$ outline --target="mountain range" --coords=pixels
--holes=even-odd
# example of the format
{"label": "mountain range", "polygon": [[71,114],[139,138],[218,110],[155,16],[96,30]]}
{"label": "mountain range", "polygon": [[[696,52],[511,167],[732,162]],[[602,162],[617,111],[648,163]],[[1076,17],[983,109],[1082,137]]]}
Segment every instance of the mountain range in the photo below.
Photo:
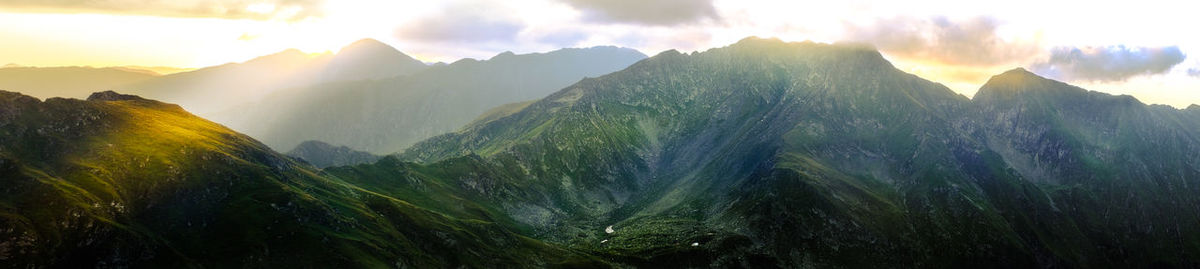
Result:
{"label": "mountain range", "polygon": [[286,153],[289,156],[294,157],[307,162],[318,168],[325,168],[335,166],[343,166],[368,163],[373,163],[382,157],[367,152],[357,151],[345,146],[334,146],[320,141],[310,140],[301,143],[292,150]]}
{"label": "mountain range", "polygon": [[414,74],[383,79],[323,83],[291,89],[233,109],[213,114],[208,117],[258,139],[275,149],[291,149],[303,141],[316,140],[378,154],[391,154],[425,138],[456,130],[491,108],[510,103],[527,101],[540,98],[587,77],[601,75],[622,69],[646,56],[635,50],[615,47],[593,47],[576,49],[563,49],[545,53],[524,54],[502,53],[487,60],[464,59],[447,65],[433,66]]}
{"label": "mountain range", "polygon": [[295,49],[291,49],[239,63],[233,63],[163,76],[152,80],[122,86],[117,89],[156,99],[179,103],[188,110],[203,114],[218,112],[243,103],[253,102],[275,92],[316,83],[351,80],[378,79],[410,74],[426,68],[425,64],[412,58],[377,40],[364,39],[346,46],[334,54],[323,54],[309,55]]}
{"label": "mountain range", "polygon": [[86,67],[33,67],[7,66],[0,69],[0,89],[24,92],[39,98],[64,97],[69,98],[84,98],[95,91],[111,89],[115,87],[149,80],[159,76],[159,74],[151,71],[116,67],[100,68]]}
{"label": "mountain range", "polygon": [[245,61],[163,75],[149,71],[127,68],[34,68],[16,67],[0,69],[0,89],[34,93],[40,98],[62,97],[81,98],[94,91],[113,90],[178,104],[189,111],[255,137],[277,150],[291,150],[304,141],[317,140],[377,154],[390,154],[423,139],[459,128],[490,108],[509,103],[534,100],[586,77],[597,76],[619,70],[647,56],[635,50],[613,47],[565,49],[545,53],[517,54],[506,52],[487,60],[464,59],[451,64],[427,65],[377,40],[363,39],[347,45],[335,53],[311,54],[291,49]]}
{"label": "mountain range", "polygon": [[[610,74],[586,78],[531,102],[502,101],[463,120],[455,131],[426,139],[373,163],[320,169],[275,152],[255,139],[186,112],[178,106],[112,92],[94,93],[87,101],[57,98],[42,100],[16,93],[0,92],[0,224],[0,259],[9,264],[56,267],[166,266],[361,267],[869,267],[1199,267],[1200,250],[1200,107],[1177,109],[1086,90],[1016,68],[993,77],[970,99],[943,86],[896,69],[872,47],[748,38],[729,46],[695,53],[664,52]],[[462,63],[374,82],[423,78]],[[400,101],[369,95],[354,100],[378,100],[381,106]],[[328,102],[311,108],[337,107],[340,102]],[[464,82],[498,77],[460,77]],[[501,54],[488,62],[516,56]]]}

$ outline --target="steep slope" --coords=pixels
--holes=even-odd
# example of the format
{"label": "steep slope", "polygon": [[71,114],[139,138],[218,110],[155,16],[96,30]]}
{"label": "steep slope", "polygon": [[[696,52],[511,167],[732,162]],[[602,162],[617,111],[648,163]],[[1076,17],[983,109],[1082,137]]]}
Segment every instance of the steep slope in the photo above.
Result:
{"label": "steep slope", "polygon": [[[876,267],[1027,267],[1190,266],[1200,252],[1194,245],[1200,224],[1190,211],[1172,220],[1168,215],[1200,206],[1190,195],[1197,184],[1196,125],[1183,124],[1183,112],[1071,88],[1063,99],[1077,102],[1066,106],[1011,107],[993,104],[992,89],[1011,88],[1020,101],[1040,102],[1059,93],[1034,89],[1063,84],[1042,79],[993,79],[973,101],[933,83],[895,69],[873,50],[857,46],[783,42],[751,38],[727,47],[689,55],[669,51],[638,63],[625,70],[572,85],[513,114],[419,143],[399,155],[402,159],[422,161],[439,168],[448,160],[459,163],[450,178],[461,178],[467,192],[497,205],[517,222],[531,226],[538,238],[586,249],[635,265],[787,267],[817,266]],[[1143,130],[1100,142],[1089,136],[1117,134],[1134,126]],[[1119,160],[1141,165],[1125,173],[1113,170],[1124,165]],[[1066,126],[1065,132],[1029,133],[1048,127]],[[1008,133],[995,130],[1023,125]],[[1149,143],[1131,140],[1154,137]]]}
{"label": "steep slope", "polygon": [[[701,256],[730,256],[702,262],[755,262],[730,258],[741,255],[789,258],[782,254],[803,249],[805,253],[839,250],[888,262],[913,253],[900,253],[909,245],[866,244],[872,240],[908,236],[883,225],[899,218],[898,201],[880,201],[881,196],[898,196],[882,179],[863,183],[834,169],[805,173],[816,180],[813,193],[784,193],[830,204],[828,208],[812,208],[807,204],[771,204],[777,200],[756,197],[771,192],[794,178],[765,180],[774,174],[808,170],[784,165],[832,166],[850,161],[874,162],[881,174],[896,170],[886,159],[797,163],[814,154],[878,152],[873,155],[911,156],[922,130],[928,126],[947,128],[944,118],[965,106],[968,100],[940,86],[895,70],[875,51],[858,47],[805,43],[789,44],[771,40],[747,39],[732,46],[687,56],[670,50],[615,74],[583,81],[529,106],[523,111],[461,133],[434,138],[405,152],[407,158],[431,161],[472,152],[502,163],[513,163],[528,171],[530,184],[541,186],[547,199],[528,199],[528,195],[499,193],[498,202],[507,204],[515,218],[546,229],[546,238],[596,246],[602,250],[660,261],[691,252],[709,253]],[[793,231],[788,225],[841,230],[810,242],[775,240]],[[832,145],[786,145],[807,142],[792,129],[823,128],[815,139]],[[838,190],[837,196],[855,199],[858,206],[875,208],[870,211],[825,200]],[[812,253],[815,263],[849,264],[850,259]],[[576,227],[593,236],[585,240],[573,239],[574,232],[554,227]],[[837,219],[859,227],[824,227],[826,219]],[[772,210],[803,213],[784,220],[768,214]],[[709,247],[690,249],[677,247],[690,241]],[[608,224],[617,227],[615,235],[599,234]],[[863,134],[860,138],[832,135],[839,133]],[[612,240],[602,245],[597,243],[606,237]],[[885,186],[880,190],[863,188]]]}
{"label": "steep slope", "polygon": [[334,166],[341,166],[376,162],[380,157],[366,152],[356,151],[344,146],[335,146],[319,141],[305,141],[287,153],[288,156],[299,158],[319,168],[324,168]]}
{"label": "steep slope", "polygon": [[542,267],[564,262],[587,263],[588,258],[525,238],[498,224],[486,208],[469,201],[458,201],[453,210],[429,211],[419,202],[372,192],[300,165],[248,137],[185,112],[178,106],[110,92],[94,93],[87,101],[54,98],[44,101],[11,92],[0,92],[0,247],[0,263],[17,267],[459,267]]}
{"label": "steep slope", "polygon": [[71,98],[83,98],[96,91],[107,90],[117,86],[140,82],[153,78],[159,75],[149,72],[119,68],[63,67],[5,67],[0,69],[0,90],[14,91],[40,98],[60,97]]}
{"label": "steep slope", "polygon": [[378,80],[329,83],[295,89],[265,98],[262,102],[251,104],[216,115],[210,118],[261,140],[274,148],[289,149],[303,141],[318,140],[379,154],[390,154],[425,138],[456,130],[490,108],[509,103],[539,98],[588,76],[597,76],[624,68],[645,56],[634,50],[612,47],[596,47],[583,49],[566,49],[545,53],[519,55],[504,53],[485,61],[466,59],[448,65],[438,66],[407,76]]}
{"label": "steep slope", "polygon": [[[1037,76],[1021,68],[992,77],[973,98],[980,114],[978,121],[985,124],[974,132],[1007,162],[1015,173],[1040,186],[1052,203],[1049,209],[1066,217],[1093,248],[1079,248],[1107,258],[1100,261],[1129,266],[1197,265],[1186,261],[1194,261],[1200,254],[1200,212],[1195,210],[1200,203],[1195,194],[1200,192],[1196,180],[1200,180],[1200,124],[1189,110],[1179,110],[1162,105],[1148,106],[1129,96],[1116,96],[1090,91]],[[1046,217],[1036,216],[1041,222]]]}

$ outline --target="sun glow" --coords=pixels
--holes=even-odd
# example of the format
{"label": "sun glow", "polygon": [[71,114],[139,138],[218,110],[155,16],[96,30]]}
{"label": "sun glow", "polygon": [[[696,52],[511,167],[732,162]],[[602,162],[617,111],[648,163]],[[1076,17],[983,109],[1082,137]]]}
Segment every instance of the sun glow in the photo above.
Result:
{"label": "sun glow", "polygon": [[[833,2],[829,1],[711,0],[716,18],[675,25],[649,25],[598,20],[561,0],[524,0],[498,1],[466,0],[432,1],[332,0],[323,1],[249,0],[235,1],[236,7],[207,7],[199,9],[232,15],[221,17],[183,16],[187,1],[173,2],[149,1],[171,12],[92,11],[71,9],[20,9],[0,3],[0,55],[0,65],[12,63],[29,66],[105,66],[134,65],[196,68],[246,60],[294,47],[308,53],[327,53],[362,38],[375,38],[423,61],[453,62],[461,58],[485,59],[504,51],[520,53],[542,52],[564,47],[614,45],[634,48],[651,55],[670,49],[688,52],[724,46],[748,36],[775,37],[788,41],[838,42],[854,37],[854,28],[878,25],[880,21],[909,18],[967,22],[981,18],[995,22],[994,35],[1007,44],[1026,44],[1043,53],[1056,46],[1177,46],[1186,53],[1200,48],[1200,38],[1187,34],[1191,10],[1170,1],[1147,0],[1135,5],[1088,4],[1087,12],[1071,12],[1068,20],[1063,12],[1077,9],[1080,3],[1031,0],[1014,0],[1002,5],[985,5],[949,0]],[[944,62],[946,55],[883,53],[901,69],[944,84],[969,97],[991,74],[1016,67],[1029,67],[1033,58],[979,66]],[[1176,103],[1200,103],[1200,98],[1191,93],[1200,80],[1187,74],[1187,69],[1200,69],[1200,63],[1190,58],[1166,75],[1094,84],[1094,88]],[[502,22],[508,32],[497,36],[490,28],[467,24],[467,30],[490,36],[485,40],[425,40],[398,35],[398,29],[469,21],[469,15]],[[1125,89],[1156,86],[1145,79],[1169,84],[1164,93]],[[920,30],[921,34],[930,35],[935,32]],[[1173,94],[1187,100],[1170,99]],[[964,29],[949,27],[947,32]],[[464,33],[446,33],[449,37]]]}

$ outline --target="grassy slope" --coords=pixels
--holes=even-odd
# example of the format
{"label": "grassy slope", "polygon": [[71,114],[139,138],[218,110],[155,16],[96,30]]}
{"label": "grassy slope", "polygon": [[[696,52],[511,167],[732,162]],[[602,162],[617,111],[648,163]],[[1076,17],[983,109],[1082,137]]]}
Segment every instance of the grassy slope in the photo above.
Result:
{"label": "grassy slope", "polygon": [[[734,46],[691,55],[667,52],[613,74],[575,84],[516,113],[417,144],[401,155],[405,159],[431,162],[465,154],[479,154],[487,162],[526,174],[501,183],[535,193],[489,192],[479,193],[523,224],[555,228],[537,234],[542,238],[601,253],[634,264],[660,264],[822,266],[905,265],[943,267],[986,266],[1185,266],[1199,251],[1187,243],[1171,250],[1168,242],[1192,242],[1197,227],[1190,212],[1173,219],[1161,212],[1186,212],[1200,203],[1188,197],[1196,169],[1186,161],[1197,158],[1186,149],[1197,145],[1191,127],[1178,112],[1102,100],[1083,107],[1036,106],[1050,114],[1031,114],[1032,123],[1012,118],[990,118],[979,102],[960,97],[944,87],[892,68],[876,55],[845,47],[749,40]],[[1022,172],[1012,150],[997,146],[990,132],[1014,140],[1052,143],[1022,148],[1049,150],[1017,153],[1059,173],[1051,177],[1069,180],[1073,177],[1104,179],[1064,184],[1042,181]],[[1028,137],[1030,132],[1005,133],[990,129],[1025,124],[1053,130]],[[614,235],[599,232],[609,224],[618,228]],[[1125,111],[1096,119],[1097,111]],[[1094,137],[1115,132],[1124,134],[1102,140]],[[528,207],[545,208],[539,211],[513,210]],[[700,248],[686,247],[689,241],[700,243]],[[1122,160],[1136,161],[1124,169]]]}
{"label": "grassy slope", "polygon": [[403,266],[432,267],[473,266],[532,266],[587,259],[524,237],[488,220],[485,215],[454,217],[420,208],[404,200],[366,190],[328,176],[319,175],[247,137],[191,115],[176,106],[137,98],[109,101],[54,99],[42,101],[8,92],[0,94],[0,133],[0,171],[3,181],[0,199],[0,258],[11,264],[94,267],[104,265],[203,266]]}

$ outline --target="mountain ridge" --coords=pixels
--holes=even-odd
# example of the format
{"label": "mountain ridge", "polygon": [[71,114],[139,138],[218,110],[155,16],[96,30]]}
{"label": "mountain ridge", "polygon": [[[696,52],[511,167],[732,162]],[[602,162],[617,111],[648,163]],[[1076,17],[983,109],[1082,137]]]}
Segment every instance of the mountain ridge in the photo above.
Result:
{"label": "mountain ridge", "polygon": [[64,97],[75,98],[83,98],[92,92],[111,89],[119,86],[148,80],[158,77],[158,74],[139,70],[132,70],[116,67],[97,68],[93,67],[5,67],[0,69],[0,89],[23,92],[39,98]]}
{"label": "mountain ridge", "polygon": [[339,50],[330,61],[326,68],[323,81],[335,81],[373,79],[379,79],[412,74],[427,68],[427,65],[380,41],[368,38],[357,41],[346,46]]}
{"label": "mountain ridge", "polygon": [[19,93],[0,91],[0,183],[0,204],[0,245],[0,260],[12,265],[81,267],[126,266],[177,267],[280,266],[378,267],[383,266],[448,267],[477,267],[496,266],[531,267],[594,262],[593,258],[525,238],[512,228],[498,225],[504,217],[490,215],[482,205],[443,196],[459,203],[455,210],[430,211],[427,203],[380,194],[318,172],[312,168],[273,151],[253,139],[194,116],[175,105],[112,92],[95,93],[90,101],[50,97],[45,102]]}
{"label": "mountain ridge", "polygon": [[[875,51],[855,47],[751,38],[727,47],[691,54],[664,52],[616,73],[583,80],[513,113],[468,129],[423,141],[398,155],[401,159],[432,163],[463,155],[482,157],[479,161],[525,171],[480,194],[507,208],[515,220],[535,226],[540,238],[620,256],[640,257],[669,264],[680,251],[718,265],[720,261],[747,266],[761,257],[778,266],[904,264],[915,266],[952,267],[969,265],[1056,266],[1186,264],[1186,258],[1200,254],[1192,246],[1172,258],[1155,258],[1170,247],[1152,240],[1126,239],[1099,231],[1145,230],[1147,224],[1114,224],[1097,220],[1090,212],[1061,209],[1066,206],[1101,207],[1118,213],[1122,223],[1142,219],[1183,228],[1153,235],[1160,239],[1176,232],[1189,238],[1197,236],[1193,213],[1172,220],[1163,214],[1124,209],[1096,197],[1117,198],[1123,189],[1137,190],[1137,203],[1147,206],[1198,205],[1198,201],[1182,196],[1186,189],[1132,185],[1128,179],[1193,178],[1198,168],[1184,160],[1198,160],[1188,149],[1200,145],[1176,109],[1156,108],[1125,97],[1106,95],[1043,79],[1021,70],[999,75],[972,100],[943,86],[895,69]],[[1146,160],[1130,172],[1113,173],[1117,154]],[[1008,85],[1017,93],[1013,102],[998,102],[988,95]],[[715,246],[686,251],[669,247],[684,240]],[[1070,93],[1044,102],[1025,97]],[[1113,139],[1091,135],[1130,131]],[[1124,153],[1127,149],[1158,149],[1153,153]],[[1130,143],[1134,137],[1152,137],[1151,143]],[[1073,185],[1102,179],[1102,186]],[[599,233],[603,227],[617,227],[614,234]],[[807,252],[803,259],[786,253]]]}
{"label": "mountain ridge", "polygon": [[390,154],[424,138],[460,128],[488,109],[504,104],[536,99],[587,76],[596,76],[621,69],[645,56],[634,50],[611,47],[598,47],[585,49],[565,49],[547,53],[524,54],[484,61],[464,59],[448,65],[432,66],[416,74],[379,80],[325,83],[291,90],[287,93],[272,95],[259,102],[232,109],[209,117],[258,138],[275,148],[289,149],[305,140],[318,140],[379,154]]}
{"label": "mountain ridge", "polygon": [[[96,103],[56,98],[47,103],[77,104],[59,115],[30,96],[1,94],[0,117],[0,171],[7,194],[40,184],[87,181],[88,171],[70,168],[72,160],[114,160],[81,168],[120,182],[141,182],[137,173],[182,171],[190,177],[167,176],[170,182],[208,182],[214,166],[252,188],[226,193],[224,177],[216,177],[215,191],[154,192],[170,197],[191,193],[218,193],[212,197],[249,197],[214,206],[247,210],[202,220],[236,220],[227,231],[251,230],[269,235],[230,233],[239,241],[220,243],[229,252],[211,253],[202,231],[178,238],[162,232],[181,255],[128,262],[133,265],[176,265],[198,257],[215,260],[211,266],[234,265],[262,255],[262,266],[301,265],[311,262],[327,265],[447,267],[545,266],[718,267],[784,268],[822,267],[1196,267],[1200,251],[1200,190],[1200,119],[1194,111],[1144,104],[1132,98],[1098,93],[1015,69],[996,76],[971,99],[943,86],[897,69],[876,51],[855,44],[828,44],[749,38],[728,46],[694,53],[664,52],[612,73],[581,79],[536,101],[501,106],[456,131],[432,137],[374,163],[314,169],[270,150],[264,145],[220,126],[216,134],[197,134],[186,127],[216,125],[169,117],[173,111],[134,111],[145,125],[119,125],[111,119],[141,101],[98,101],[134,99],[114,93],[98,93]],[[74,256],[41,255],[31,260],[54,265],[78,259],[83,267],[96,257],[136,257],[143,252],[122,255],[87,250],[58,250]],[[151,169],[120,169],[124,162],[141,158],[78,158],[77,152],[104,154],[142,152],[152,155]],[[98,139],[75,139],[76,130],[109,130],[144,133]],[[184,222],[148,216],[150,231],[177,231]],[[203,142],[219,149],[249,149],[230,162],[195,144]],[[43,205],[89,208],[90,203],[46,203],[36,200],[15,208],[27,210]],[[36,169],[68,180],[21,181]],[[119,240],[102,240],[106,246],[139,250]],[[82,141],[104,150],[68,151]],[[2,223],[26,230],[23,220],[11,218]],[[109,171],[133,171],[132,177],[108,177]],[[71,214],[0,214],[44,218]],[[26,201],[26,195],[4,195],[5,201]],[[7,243],[25,239],[0,232]],[[213,201],[185,195],[179,201]],[[162,130],[172,131],[156,139],[145,138]],[[130,211],[143,208],[121,201]],[[184,162],[186,156],[211,156]],[[152,191],[158,185],[134,185]]]}

